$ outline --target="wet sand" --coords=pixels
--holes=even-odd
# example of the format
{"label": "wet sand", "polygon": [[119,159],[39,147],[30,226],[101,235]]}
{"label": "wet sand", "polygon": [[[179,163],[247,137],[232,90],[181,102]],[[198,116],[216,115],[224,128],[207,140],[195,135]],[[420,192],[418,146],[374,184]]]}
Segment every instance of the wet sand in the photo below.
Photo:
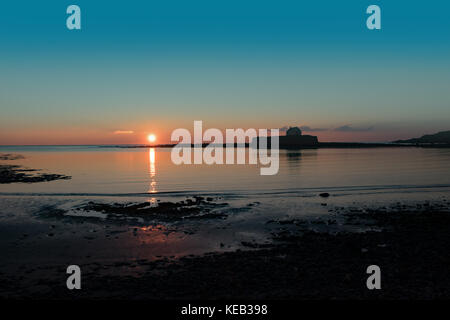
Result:
{"label": "wet sand", "polygon": [[[272,234],[273,242],[269,244],[243,243],[243,250],[175,258],[164,257],[155,261],[145,259],[137,260],[124,260],[107,263],[101,262],[92,262],[83,266],[83,288],[77,292],[69,291],[65,288],[66,273],[64,268],[51,266],[37,270],[23,270],[24,274],[0,274],[2,285],[1,298],[61,299],[221,299],[225,298],[244,299],[433,299],[450,297],[450,275],[448,267],[450,263],[450,210],[446,202],[435,204],[426,202],[413,209],[399,205],[378,210],[335,208],[340,214],[340,220],[318,219],[311,221],[301,219],[270,221],[266,223],[280,226],[279,231]],[[367,290],[365,283],[367,278],[366,267],[373,264],[380,266],[382,273],[382,290]],[[371,228],[363,232],[328,232],[326,227],[339,224]],[[312,231],[310,225],[324,225],[325,232]]]}

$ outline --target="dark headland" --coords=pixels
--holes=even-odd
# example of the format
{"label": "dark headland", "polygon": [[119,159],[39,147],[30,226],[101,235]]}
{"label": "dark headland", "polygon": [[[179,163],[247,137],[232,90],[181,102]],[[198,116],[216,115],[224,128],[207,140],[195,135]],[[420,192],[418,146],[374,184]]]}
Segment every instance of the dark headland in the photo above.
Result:
{"label": "dark headland", "polygon": [[406,140],[397,140],[392,143],[403,144],[425,145],[443,145],[450,146],[450,129],[449,131],[445,131],[439,132],[435,134],[423,135],[422,137],[418,138],[414,138]]}

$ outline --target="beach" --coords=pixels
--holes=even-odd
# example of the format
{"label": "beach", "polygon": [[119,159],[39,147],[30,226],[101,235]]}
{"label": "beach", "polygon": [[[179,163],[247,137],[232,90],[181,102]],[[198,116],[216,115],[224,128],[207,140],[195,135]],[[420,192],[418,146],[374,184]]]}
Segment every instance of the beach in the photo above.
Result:
{"label": "beach", "polygon": [[[184,171],[185,176],[173,175],[166,151],[154,150],[121,150],[104,151],[102,147],[62,148],[10,149],[0,152],[14,156],[3,160],[1,165],[23,170],[34,177],[15,176],[19,180],[0,184],[0,231],[2,256],[0,297],[19,299],[150,299],[325,299],[429,299],[450,297],[450,280],[447,269],[450,258],[448,251],[450,219],[449,187],[447,183],[449,152],[444,149],[380,149],[283,151],[280,157],[280,174],[273,177],[260,177],[256,167],[224,168],[205,167]],[[76,264],[82,269],[82,290],[70,291],[66,288],[67,266]],[[366,290],[367,267],[374,264],[380,266],[382,273],[382,290]],[[101,163],[87,166],[93,158]],[[198,179],[189,179],[194,172]]]}

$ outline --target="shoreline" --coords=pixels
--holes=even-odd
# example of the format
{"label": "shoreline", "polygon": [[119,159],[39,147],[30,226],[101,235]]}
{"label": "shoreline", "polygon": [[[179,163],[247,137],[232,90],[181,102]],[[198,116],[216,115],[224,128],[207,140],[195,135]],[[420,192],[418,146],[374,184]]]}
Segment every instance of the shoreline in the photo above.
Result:
{"label": "shoreline", "polygon": [[[356,148],[403,148],[407,147],[426,148],[450,148],[450,144],[404,144],[382,143],[374,143],[352,142],[319,142],[317,146],[286,146],[280,145],[278,149],[283,149],[287,150],[292,149],[308,149],[347,148],[351,149]],[[162,144],[160,145],[98,145],[98,147],[103,148],[172,148],[176,146],[176,144]],[[224,148],[233,146],[235,148],[250,148],[249,143],[242,144],[238,145],[237,143],[233,144],[211,145],[208,143],[202,143],[201,148],[205,148],[209,146],[215,146]],[[200,148],[193,144],[188,145],[181,145],[182,147],[193,148]],[[270,143],[268,143],[268,148],[270,148]]]}
{"label": "shoreline", "polygon": [[[450,148],[450,143],[386,143],[378,142],[380,143],[366,142],[318,142],[318,145],[314,146],[280,146],[279,149],[298,149],[343,148],[403,148],[407,147],[426,148]],[[11,147],[37,148],[40,147],[87,147],[110,148],[172,148],[178,144],[139,145],[129,144],[92,144],[90,145],[0,145],[0,147],[6,148]],[[242,144],[238,146],[235,142],[233,146],[234,148],[242,147],[249,148],[249,143]],[[185,147],[198,148],[194,144],[181,145]],[[209,143],[203,143],[201,148],[204,148],[210,145]],[[226,147],[232,144],[219,144],[218,146]]]}
{"label": "shoreline", "polygon": [[[311,220],[304,218],[265,221],[269,225],[280,226],[272,234],[272,243],[242,243],[243,248],[231,251],[205,253],[200,255],[186,255],[176,258],[162,257],[158,260],[136,259],[111,260],[107,262],[95,259],[81,265],[83,269],[83,289],[74,295],[64,287],[66,275],[64,266],[52,264],[22,269],[20,273],[0,273],[2,284],[0,297],[4,299],[70,300],[75,299],[185,300],[202,299],[210,300],[225,299],[298,299],[302,300],[331,299],[433,299],[450,297],[450,275],[447,268],[450,263],[450,232],[450,206],[446,199],[441,203],[422,203],[413,208],[400,204],[387,208],[369,209],[348,207],[339,209],[339,219],[322,218]],[[379,265],[382,271],[382,290],[367,290],[365,283],[367,278],[366,267],[373,264]],[[335,225],[366,229],[360,232],[346,231],[331,231]],[[317,225],[322,227],[321,232],[310,228]]]}
{"label": "shoreline", "polygon": [[[348,192],[331,188],[310,190],[306,193],[269,194],[230,196],[223,194],[214,195],[198,192],[188,195],[119,198],[114,196],[36,196],[2,197],[0,209],[0,247],[3,263],[0,267],[0,299],[70,300],[77,299],[191,300],[196,299],[285,299],[289,300],[344,299],[421,299],[450,298],[450,275],[447,268],[450,263],[450,204],[447,185],[443,190],[405,192],[394,189],[377,192]],[[66,289],[66,267],[74,263],[82,268],[82,290],[75,293]],[[382,290],[366,290],[367,275],[366,269],[369,265],[379,265],[382,273]],[[20,160],[24,157],[16,154],[3,154],[3,160]]]}

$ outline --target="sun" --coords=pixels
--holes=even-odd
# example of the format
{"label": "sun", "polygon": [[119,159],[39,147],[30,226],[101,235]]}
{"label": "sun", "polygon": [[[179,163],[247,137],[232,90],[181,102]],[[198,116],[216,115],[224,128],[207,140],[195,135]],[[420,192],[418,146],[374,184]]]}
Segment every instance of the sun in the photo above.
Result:
{"label": "sun", "polygon": [[147,137],[148,141],[152,143],[156,141],[156,136],[153,134],[149,134]]}

